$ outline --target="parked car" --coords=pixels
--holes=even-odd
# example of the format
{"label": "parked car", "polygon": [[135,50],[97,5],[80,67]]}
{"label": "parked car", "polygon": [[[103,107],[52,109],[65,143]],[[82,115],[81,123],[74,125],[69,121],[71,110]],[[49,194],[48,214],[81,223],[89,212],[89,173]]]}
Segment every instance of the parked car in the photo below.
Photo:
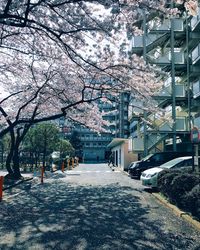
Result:
{"label": "parked car", "polygon": [[135,166],[139,161],[133,161],[135,162],[132,162],[128,165],[127,170],[129,174],[129,170]]}
{"label": "parked car", "polygon": [[192,153],[190,152],[156,152],[158,153],[151,154],[144,158],[140,161],[135,162],[129,169],[128,172],[130,177],[133,178],[140,178],[142,172],[146,170],[154,167],[159,166],[173,159],[178,157],[192,155]]}
{"label": "parked car", "polygon": [[192,170],[192,156],[186,156],[184,157],[179,157],[167,162],[163,164],[158,167],[155,167],[144,171],[142,174],[140,179],[141,179],[143,185],[146,186],[153,188],[156,188],[157,186],[157,182],[159,173],[164,170],[169,169],[177,169],[185,171],[184,170],[189,171],[187,170]]}

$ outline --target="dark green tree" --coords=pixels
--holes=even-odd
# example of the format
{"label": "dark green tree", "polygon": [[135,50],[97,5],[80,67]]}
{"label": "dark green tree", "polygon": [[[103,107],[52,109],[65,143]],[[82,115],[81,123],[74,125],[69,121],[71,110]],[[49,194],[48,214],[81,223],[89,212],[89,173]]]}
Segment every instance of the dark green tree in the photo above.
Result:
{"label": "dark green tree", "polygon": [[74,154],[78,157],[81,158],[82,158],[82,149],[83,151],[82,143],[79,137],[79,135],[77,131],[73,131],[71,136],[70,138],[70,142],[73,147],[75,150]]}
{"label": "dark green tree", "polygon": [[29,152],[30,156],[30,158],[33,158],[36,165],[37,167],[38,162],[41,161],[44,166],[46,165],[46,161],[48,156],[54,151],[60,151],[56,148],[58,147],[59,139],[59,130],[57,126],[55,124],[51,123],[42,123],[37,125],[36,125],[29,130],[25,138],[23,145],[23,151]]}
{"label": "dark green tree", "polygon": [[60,139],[58,143],[57,144],[57,148],[59,152],[60,150],[60,155],[62,159],[66,158],[68,156],[73,156],[75,151],[74,147],[72,145],[69,141],[64,139]]}

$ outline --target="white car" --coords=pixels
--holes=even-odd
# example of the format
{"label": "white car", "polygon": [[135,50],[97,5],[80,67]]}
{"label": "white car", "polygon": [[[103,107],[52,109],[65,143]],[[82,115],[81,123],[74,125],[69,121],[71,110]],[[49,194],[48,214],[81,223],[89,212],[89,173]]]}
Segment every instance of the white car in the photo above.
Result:
{"label": "white car", "polygon": [[179,157],[167,162],[163,164],[158,167],[156,167],[143,171],[141,177],[142,185],[147,186],[152,188],[156,188],[157,186],[157,184],[158,174],[162,171],[166,169],[183,169],[181,170],[188,169],[192,169],[192,156],[187,156],[183,157]]}

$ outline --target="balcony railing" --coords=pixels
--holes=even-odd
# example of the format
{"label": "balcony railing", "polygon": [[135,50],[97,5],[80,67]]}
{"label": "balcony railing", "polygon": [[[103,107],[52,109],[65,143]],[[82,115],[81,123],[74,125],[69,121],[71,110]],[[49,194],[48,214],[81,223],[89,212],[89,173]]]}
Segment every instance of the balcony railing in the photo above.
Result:
{"label": "balcony railing", "polygon": [[200,96],[200,79],[198,80],[193,83],[192,84],[193,89],[192,87],[193,90],[193,98],[196,98]]}
{"label": "balcony railing", "polygon": [[187,121],[187,117],[176,117],[176,131],[187,131],[188,130]]}
{"label": "balcony railing", "polygon": [[[150,32],[158,32],[163,31],[165,32],[170,31],[171,24],[170,20],[166,20],[164,23],[159,26],[156,26],[156,25],[151,28]],[[150,33],[146,35],[145,41],[145,45],[148,46],[155,42],[155,41],[163,36],[163,35],[158,33],[156,34]],[[131,46],[137,48],[142,48],[144,45],[143,36],[136,36],[132,38],[132,42]],[[184,29],[184,24],[182,19],[175,19],[174,22],[174,31],[183,31]]]}
{"label": "balcony railing", "polygon": [[198,44],[192,52],[191,54],[192,56],[192,63],[195,64],[200,58],[200,44]]}
{"label": "balcony railing", "polygon": [[144,151],[144,143],[143,138],[133,138],[132,145],[132,150],[135,151]]}
{"label": "balcony railing", "polygon": [[177,18],[179,19],[174,19],[174,24],[173,22],[174,28],[175,33],[177,31],[184,31],[184,19]]}
{"label": "balcony railing", "polygon": [[[169,132],[172,132],[172,123],[171,125],[168,121],[164,122],[160,125],[159,130],[151,131],[149,131],[148,135],[148,139],[147,143],[149,149],[150,148],[154,147],[154,145],[156,145],[166,138],[169,134]],[[188,131],[187,121],[187,117],[183,116],[180,116],[176,118],[176,132]],[[137,137],[132,139],[132,149],[133,151],[137,151],[139,152],[144,150],[144,141],[143,137]],[[155,133],[152,133],[153,132]]]}
{"label": "balcony railing", "polygon": [[[172,95],[172,86],[170,85],[165,87],[160,91],[161,92],[155,94],[156,97],[171,97]],[[176,84],[175,87],[175,96],[178,97],[185,97],[185,85],[183,84]]]}
{"label": "balcony railing", "polygon": [[193,16],[190,22],[191,30],[194,31],[196,27],[200,24],[200,9],[199,7],[197,16]]}
{"label": "balcony railing", "polygon": [[[148,57],[149,61],[155,64],[171,64],[171,53],[169,50],[166,54],[157,58],[156,57],[155,59],[153,55],[149,56]],[[174,62],[175,64],[179,64],[180,65],[185,64],[184,52],[180,51],[181,52],[174,52]]]}
{"label": "balcony railing", "polygon": [[[143,36],[136,36],[132,38],[132,47],[135,48],[143,48],[144,44]],[[146,37],[145,41],[145,45],[148,46],[155,42],[158,39],[163,35],[157,34],[148,34]]]}
{"label": "balcony railing", "polygon": [[[172,132],[173,122],[171,118],[171,112],[169,112],[165,115],[165,119],[164,120],[160,118],[155,116],[155,114],[152,114],[148,116],[148,121],[150,122],[151,120],[151,126],[148,127],[148,131],[151,133],[152,132]],[[188,129],[188,116],[187,112],[181,111],[180,112],[178,108],[176,110],[176,130],[179,131],[187,131]],[[141,131],[143,131],[142,129]]]}
{"label": "balcony railing", "polygon": [[[155,24],[156,25],[151,26],[153,27],[149,29],[151,29],[150,32],[155,31],[160,31],[158,32],[162,31],[167,32],[165,31],[170,31],[171,25],[171,20],[167,19],[160,25],[158,25],[156,21]],[[174,31],[184,31],[184,20],[179,18],[180,19],[174,19]]]}

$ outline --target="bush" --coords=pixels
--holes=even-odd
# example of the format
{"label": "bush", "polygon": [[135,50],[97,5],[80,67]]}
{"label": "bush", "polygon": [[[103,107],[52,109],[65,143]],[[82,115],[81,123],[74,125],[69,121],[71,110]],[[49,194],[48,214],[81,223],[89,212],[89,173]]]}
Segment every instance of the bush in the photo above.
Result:
{"label": "bush", "polygon": [[158,175],[158,190],[167,197],[170,198],[169,196],[170,196],[171,183],[175,176],[176,176],[181,172],[169,170],[163,170],[165,171],[161,171]]}
{"label": "bush", "polygon": [[192,215],[196,216],[199,220],[200,218],[200,184],[194,186],[190,192],[186,193],[183,197],[183,206],[184,210],[185,210],[192,213]]}
{"label": "bush", "polygon": [[171,183],[170,198],[171,201],[178,205],[182,207],[183,196],[188,192],[192,190],[195,185],[199,184],[199,179],[195,174],[181,173],[174,177],[174,178]]}
{"label": "bush", "polygon": [[190,173],[184,173],[179,170],[167,170],[160,173],[159,172],[158,181],[158,187],[161,193],[169,199],[169,201],[173,203],[184,210],[191,213],[193,215],[199,219],[200,219],[200,181],[199,176],[193,173],[189,174]]}

